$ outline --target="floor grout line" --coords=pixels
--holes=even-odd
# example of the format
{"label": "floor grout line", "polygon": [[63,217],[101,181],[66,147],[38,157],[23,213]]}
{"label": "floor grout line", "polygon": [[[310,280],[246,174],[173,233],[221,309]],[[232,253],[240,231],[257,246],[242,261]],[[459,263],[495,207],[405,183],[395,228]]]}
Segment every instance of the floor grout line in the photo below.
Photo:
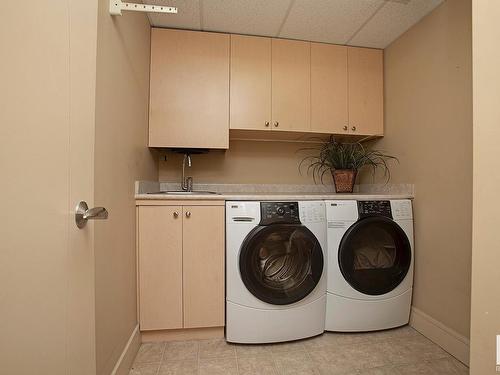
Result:
{"label": "floor grout line", "polygon": [[197,375],[201,374],[200,373],[200,342],[197,342],[197,369],[196,371]]}
{"label": "floor grout line", "polygon": [[233,348],[236,362],[236,367],[237,373],[238,375],[240,374],[238,361],[238,357],[236,347]]}
{"label": "floor grout line", "polygon": [[165,351],[166,351],[167,343],[165,342],[163,342],[163,347],[162,351],[159,365],[156,372],[156,375],[159,375],[161,367],[162,367],[164,359]]}

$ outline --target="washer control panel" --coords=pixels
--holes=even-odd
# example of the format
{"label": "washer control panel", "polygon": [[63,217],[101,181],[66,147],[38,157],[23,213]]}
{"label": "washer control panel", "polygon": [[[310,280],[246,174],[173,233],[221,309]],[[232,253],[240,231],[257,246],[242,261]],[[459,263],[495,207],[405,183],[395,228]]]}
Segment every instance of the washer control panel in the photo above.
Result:
{"label": "washer control panel", "polygon": [[261,202],[261,218],[260,225],[267,225],[276,223],[291,224],[300,224],[299,213],[299,207],[298,202]]}
{"label": "washer control panel", "polygon": [[358,201],[358,212],[360,218],[377,215],[378,216],[383,216],[387,217],[392,218],[392,214],[390,201],[386,201],[380,200],[382,201]]}
{"label": "washer control panel", "polygon": [[300,220],[302,224],[311,223],[318,223],[325,222],[326,220],[325,205],[323,201],[310,201],[299,204],[300,214]]}

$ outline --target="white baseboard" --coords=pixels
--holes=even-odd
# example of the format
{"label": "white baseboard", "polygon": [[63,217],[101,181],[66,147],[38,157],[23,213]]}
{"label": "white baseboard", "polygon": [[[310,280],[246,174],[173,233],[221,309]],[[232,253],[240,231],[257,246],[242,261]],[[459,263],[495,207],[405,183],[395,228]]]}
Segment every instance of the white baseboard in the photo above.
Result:
{"label": "white baseboard", "polygon": [[110,375],[128,375],[133,362],[138,351],[141,343],[140,331],[139,330],[139,325],[137,324],[132,333],[124,349]]}
{"label": "white baseboard", "polygon": [[416,330],[438,345],[466,365],[469,366],[470,341],[465,337],[418,309],[412,306],[410,320],[410,325]]}

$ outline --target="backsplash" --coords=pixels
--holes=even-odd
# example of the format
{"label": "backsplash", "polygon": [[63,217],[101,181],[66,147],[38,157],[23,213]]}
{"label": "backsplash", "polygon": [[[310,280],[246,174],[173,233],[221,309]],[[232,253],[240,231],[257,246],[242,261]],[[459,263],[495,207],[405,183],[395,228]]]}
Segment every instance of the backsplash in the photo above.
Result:
{"label": "backsplash", "polygon": [[[330,174],[325,174],[324,184],[314,182],[312,176],[306,174],[306,167],[300,172],[298,166],[303,157],[310,154],[305,149],[311,144],[297,143],[241,141],[230,141],[230,150],[211,150],[205,154],[192,154],[192,167],[186,167],[186,176],[192,176],[194,180],[194,189],[203,190],[230,192],[266,192],[277,191],[285,193],[290,192],[312,192],[326,193],[335,191]],[[170,183],[162,186],[162,190],[180,189],[183,154],[169,152],[161,154],[159,164],[159,183]],[[373,180],[369,170],[365,170],[360,175],[357,181],[362,183],[355,186],[355,192],[367,193],[406,194],[414,195],[414,185],[402,183],[394,184],[365,183]]]}
{"label": "backsplash", "polygon": [[[315,185],[312,177],[307,175],[305,169],[300,173],[298,167],[300,160],[309,153],[303,150],[311,145],[300,143],[242,141],[230,141],[230,149],[225,151],[221,150],[212,150],[205,154],[192,155],[192,168],[186,168],[186,175],[193,176],[195,183],[239,184],[286,184]],[[159,165],[159,181],[181,181],[182,155],[168,152],[166,162],[164,158],[165,154],[161,154]],[[333,181],[328,174],[325,178],[325,183],[329,184]]]}
{"label": "backsplash", "polygon": [[[222,193],[267,193],[271,192],[278,193],[334,193],[335,191],[333,185],[314,185],[306,184],[308,185],[288,184],[198,184],[194,183],[193,190],[212,191]],[[180,190],[180,183],[162,182],[160,184],[160,190],[164,191],[167,190]]]}

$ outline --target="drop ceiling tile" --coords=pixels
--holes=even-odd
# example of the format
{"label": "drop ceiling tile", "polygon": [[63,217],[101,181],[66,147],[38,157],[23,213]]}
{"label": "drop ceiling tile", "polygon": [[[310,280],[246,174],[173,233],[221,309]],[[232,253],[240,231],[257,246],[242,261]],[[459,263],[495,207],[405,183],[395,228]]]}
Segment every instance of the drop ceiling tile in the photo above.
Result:
{"label": "drop ceiling tile", "polygon": [[349,42],[349,44],[376,48],[385,48],[396,39],[444,1],[442,0],[394,0],[387,1],[385,5]]}
{"label": "drop ceiling tile", "polygon": [[200,30],[200,13],[199,0],[144,0],[147,4],[156,5],[172,6],[178,8],[178,14],[168,14],[148,13],[150,22],[153,26],[173,28],[187,29]]}
{"label": "drop ceiling tile", "polygon": [[384,4],[384,0],[296,0],[293,5],[286,21],[279,36],[287,38],[300,39],[341,44],[345,44],[360,27]]}
{"label": "drop ceiling tile", "polygon": [[276,36],[290,6],[291,0],[201,0],[202,4],[203,20],[203,29],[209,31],[215,31],[244,34],[270,36]]}

